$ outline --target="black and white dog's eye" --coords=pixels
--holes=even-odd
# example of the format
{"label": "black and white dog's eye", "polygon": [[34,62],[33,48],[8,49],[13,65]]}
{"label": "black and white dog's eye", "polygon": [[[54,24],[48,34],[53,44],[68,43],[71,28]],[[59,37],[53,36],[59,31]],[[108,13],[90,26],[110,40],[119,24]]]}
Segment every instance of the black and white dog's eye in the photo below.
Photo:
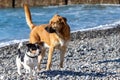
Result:
{"label": "black and white dog's eye", "polygon": [[37,46],[37,50],[38,49],[41,47]]}

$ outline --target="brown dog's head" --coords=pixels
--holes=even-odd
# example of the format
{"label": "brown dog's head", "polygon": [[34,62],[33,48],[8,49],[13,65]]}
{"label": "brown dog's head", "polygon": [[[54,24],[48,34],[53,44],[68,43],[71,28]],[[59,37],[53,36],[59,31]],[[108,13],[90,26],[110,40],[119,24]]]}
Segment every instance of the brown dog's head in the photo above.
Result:
{"label": "brown dog's head", "polygon": [[56,16],[55,14],[51,20],[50,20],[49,24],[50,25],[45,28],[49,33],[60,32],[62,31],[60,30],[63,30],[66,25],[66,23],[67,19],[65,17],[61,17],[61,16],[56,14]]}

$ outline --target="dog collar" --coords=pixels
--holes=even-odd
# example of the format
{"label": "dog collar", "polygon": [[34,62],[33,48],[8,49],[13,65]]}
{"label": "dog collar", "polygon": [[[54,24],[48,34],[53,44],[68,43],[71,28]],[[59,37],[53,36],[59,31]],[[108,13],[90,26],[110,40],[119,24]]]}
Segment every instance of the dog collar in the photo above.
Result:
{"label": "dog collar", "polygon": [[26,55],[31,58],[37,58],[38,56],[39,55],[41,54],[39,53],[38,55],[32,56],[30,56],[29,53],[28,55],[26,51]]}
{"label": "dog collar", "polygon": [[31,56],[26,53],[27,56],[31,58],[37,58],[37,56]]}

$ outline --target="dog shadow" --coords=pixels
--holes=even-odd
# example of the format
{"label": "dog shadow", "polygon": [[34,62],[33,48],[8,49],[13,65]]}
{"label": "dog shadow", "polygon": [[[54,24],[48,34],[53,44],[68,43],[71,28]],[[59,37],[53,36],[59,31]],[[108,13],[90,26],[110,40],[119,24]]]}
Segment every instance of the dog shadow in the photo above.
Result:
{"label": "dog shadow", "polygon": [[105,73],[99,72],[93,72],[89,73],[85,72],[78,72],[67,70],[62,70],[64,71],[58,70],[53,70],[49,71],[44,71],[39,74],[43,74],[49,77],[54,77],[58,75],[62,77],[63,76],[73,76],[71,77],[80,76],[85,76],[98,77],[104,77],[108,75],[109,73],[109,75],[113,75],[117,73],[107,72],[103,72]]}
{"label": "dog shadow", "polygon": [[120,62],[120,58],[119,59],[109,60],[99,61],[97,62],[101,64],[102,63],[104,63],[115,62]]}
{"label": "dog shadow", "polygon": [[[62,77],[63,76],[73,76],[71,77],[80,76],[84,76],[97,77],[105,77],[109,75],[114,75],[118,73],[112,72],[107,72],[109,71],[103,72],[94,72],[96,71],[92,72],[80,72],[79,70],[79,72],[68,70],[50,70],[48,71],[43,71],[38,74],[43,74],[49,77],[54,77],[58,75]],[[120,62],[120,58],[118,59],[110,60],[98,61],[99,64],[113,62]]]}

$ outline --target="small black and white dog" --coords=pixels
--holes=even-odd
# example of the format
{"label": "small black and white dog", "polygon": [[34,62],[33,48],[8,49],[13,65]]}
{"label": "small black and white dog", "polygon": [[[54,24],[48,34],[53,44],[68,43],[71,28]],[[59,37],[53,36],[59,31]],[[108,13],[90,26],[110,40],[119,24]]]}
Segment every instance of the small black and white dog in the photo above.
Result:
{"label": "small black and white dog", "polygon": [[22,52],[21,48],[23,45],[23,43],[20,43],[18,47],[18,54],[16,58],[17,71],[19,75],[23,75],[21,73],[21,69],[22,65],[26,70],[26,73],[29,73],[31,76],[34,72],[35,74],[35,67],[36,67],[38,62],[37,60],[38,54],[39,56],[42,50],[42,44],[39,44],[35,43],[37,44],[32,44],[30,43],[26,44],[27,48],[26,52],[24,52],[26,53]]}

